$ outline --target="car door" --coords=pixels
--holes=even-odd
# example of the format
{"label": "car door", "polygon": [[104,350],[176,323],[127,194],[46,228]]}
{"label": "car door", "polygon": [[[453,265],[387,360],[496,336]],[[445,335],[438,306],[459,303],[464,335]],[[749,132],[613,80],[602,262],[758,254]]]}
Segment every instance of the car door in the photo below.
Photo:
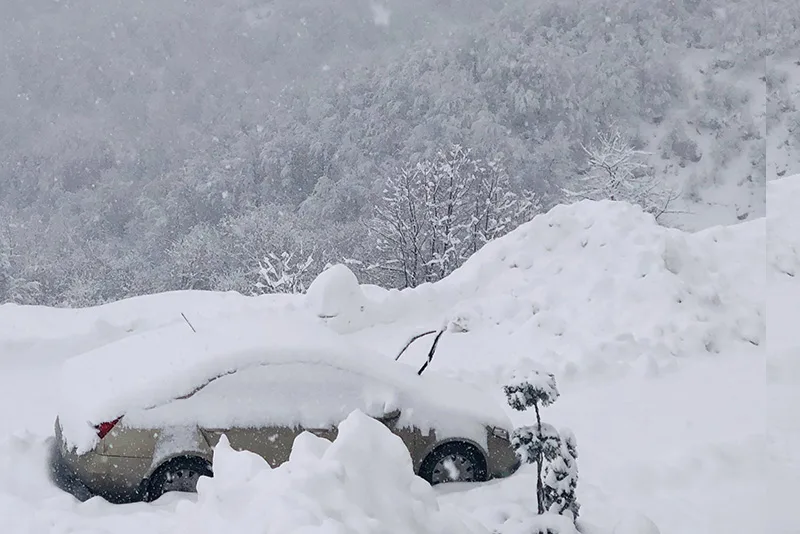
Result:
{"label": "car door", "polygon": [[[233,449],[250,451],[262,456],[273,468],[288,460],[295,439],[301,432],[306,431],[331,441],[335,440],[338,433],[337,425],[356,409],[384,421],[392,429],[400,413],[394,410],[384,410],[380,400],[392,394],[362,374],[321,362],[294,362],[267,365],[235,373],[219,379],[216,410],[227,413],[236,424],[229,425],[205,426],[201,429],[211,446],[216,446],[222,434],[226,435]],[[394,431],[403,438],[408,440],[410,435],[407,431]]]}
{"label": "car door", "polygon": [[216,446],[223,434],[227,437],[232,448],[236,450],[246,450],[261,456],[273,469],[288,460],[294,440],[301,431],[299,428],[295,428],[280,426],[273,427],[236,427],[225,429],[201,429],[207,440],[212,447]]}
{"label": "car door", "polygon": [[215,447],[224,433],[234,450],[246,450],[263,457],[272,468],[276,467],[288,460],[294,440],[302,430],[294,414],[283,406],[297,406],[297,391],[291,377],[302,377],[302,366],[270,364],[254,366],[220,378],[199,393],[211,397],[204,405],[208,411],[204,418],[206,424],[201,426],[201,431],[211,447]]}
{"label": "car door", "polygon": [[[358,409],[385,425],[391,432],[401,438],[416,464],[420,461],[418,457],[425,448],[426,442],[418,428],[402,424],[402,411],[395,406],[399,393],[395,388],[356,371],[337,369],[328,374],[323,372],[326,380],[325,384],[307,384],[309,391],[314,393],[314,397],[331,409],[336,409],[336,421],[341,422],[354,410]],[[337,425],[309,427],[306,429],[318,436],[331,440],[335,440],[338,430]],[[335,388],[324,385],[336,384]]]}

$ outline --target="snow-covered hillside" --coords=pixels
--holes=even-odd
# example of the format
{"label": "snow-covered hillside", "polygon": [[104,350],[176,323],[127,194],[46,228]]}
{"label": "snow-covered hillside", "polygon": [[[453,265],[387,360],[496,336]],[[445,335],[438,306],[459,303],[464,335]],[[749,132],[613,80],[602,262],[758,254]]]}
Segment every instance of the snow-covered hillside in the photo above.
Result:
{"label": "snow-covered hillside", "polygon": [[673,203],[665,221],[680,228],[692,230],[764,217],[766,213],[764,182],[800,172],[798,108],[798,85],[800,66],[794,57],[769,57],[766,79],[763,60],[745,64],[735,53],[711,50],[692,50],[681,61],[683,75],[688,88],[683,105],[676,107],[659,125],[643,125],[641,134],[647,151],[653,155],[648,162],[682,195]]}
{"label": "snow-covered hillside", "polygon": [[767,179],[771,180],[796,174],[800,169],[800,62],[795,57],[790,60],[768,60],[767,84],[769,97],[767,101],[767,133],[766,142]]}
{"label": "snow-covered hillside", "polygon": [[[627,204],[586,202],[556,208],[486,247],[444,281],[402,292],[358,285],[343,265],[324,272],[305,296],[245,298],[234,294],[182,292],[142,297],[97,308],[64,310],[0,305],[0,532],[16,534],[98,532],[174,532],[189,525],[195,533],[234,528],[238,532],[300,532],[301,525],[317,532],[441,532],[448,525],[452,532],[529,533],[535,501],[533,472],[525,467],[511,478],[474,487],[423,488],[409,473],[402,453],[365,420],[351,419],[341,441],[331,445],[306,439],[286,467],[271,472],[250,455],[220,448],[216,479],[202,482],[197,497],[168,496],[153,504],[113,506],[95,499],[81,505],[50,485],[44,473],[45,440],[52,434],[58,369],[66,358],[125,336],[183,320],[181,312],[200,327],[206,321],[243,312],[266,321],[288,307],[321,321],[341,334],[392,358],[411,333],[448,324],[432,368],[491,389],[502,403],[501,383],[526,359],[557,373],[563,397],[542,415],[547,421],[574,429],[579,449],[581,528],[584,534],[654,534],[629,525],[655,523],[663,534],[711,534],[764,531],[764,471],[778,473],[788,485],[786,466],[791,464],[792,412],[785,411],[770,435],[770,456],[764,457],[764,364],[767,334],[792,330],[787,302],[787,321],[767,324],[765,296],[766,233],[769,225],[769,264],[790,265],[800,245],[789,229],[800,220],[788,206],[800,201],[800,176],[769,183],[785,206],[780,235],[765,218],[691,234],[658,226],[653,219]],[[788,355],[778,363],[771,361],[770,376],[784,381],[794,362]],[[793,533],[784,508],[776,510],[774,532]],[[792,276],[780,275],[782,295],[800,294]],[[383,474],[366,491],[356,483],[374,469]],[[786,388],[770,396],[770,401],[790,401],[793,394]],[[403,361],[416,365],[425,347],[417,346]],[[530,417],[507,410],[517,424],[530,424]],[[390,526],[389,509],[407,511]],[[362,438],[375,446],[359,449]]]}
{"label": "snow-covered hillside", "polygon": [[393,341],[386,350],[401,345],[404,337],[416,330],[449,322],[452,335],[442,340],[442,346],[453,348],[438,356],[440,366],[496,373],[500,381],[521,357],[546,362],[563,376],[588,371],[591,377],[599,370],[614,372],[632,365],[653,368],[674,363],[676,357],[762,346],[765,337],[764,288],[764,218],[730,227],[717,227],[691,234],[657,225],[652,217],[626,203],[584,201],[573,205],[557,207],[497,241],[488,244],[445,280],[405,291],[385,291],[372,287],[359,291],[352,276],[342,267],[323,275],[309,291],[313,303],[323,302],[317,284],[335,288],[338,308],[311,307],[318,315],[333,316],[328,323],[343,332],[361,330],[355,335]]}

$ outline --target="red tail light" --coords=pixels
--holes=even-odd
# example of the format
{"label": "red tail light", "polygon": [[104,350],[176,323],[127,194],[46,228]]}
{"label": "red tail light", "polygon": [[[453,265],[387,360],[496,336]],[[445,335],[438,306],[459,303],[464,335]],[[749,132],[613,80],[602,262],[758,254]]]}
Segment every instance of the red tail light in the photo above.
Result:
{"label": "red tail light", "polygon": [[104,422],[99,424],[95,426],[96,431],[97,429],[97,434],[100,439],[104,438],[115,426],[121,419],[121,416],[109,422]]}

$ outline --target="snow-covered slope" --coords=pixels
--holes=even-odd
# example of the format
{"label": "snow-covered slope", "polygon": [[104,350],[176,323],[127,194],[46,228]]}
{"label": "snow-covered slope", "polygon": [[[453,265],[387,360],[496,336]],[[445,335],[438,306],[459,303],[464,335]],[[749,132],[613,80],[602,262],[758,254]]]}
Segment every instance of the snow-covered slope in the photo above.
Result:
{"label": "snow-covered slope", "polygon": [[800,62],[796,57],[789,60],[784,60],[769,58],[767,64],[771,98],[767,103],[767,135],[766,139],[767,179],[772,180],[793,175],[800,172]]}
{"label": "snow-covered slope", "polygon": [[[226,527],[245,533],[306,524],[309,513],[321,521],[313,532],[372,532],[387,521],[381,493],[396,500],[397,509],[413,510],[435,526],[445,522],[456,532],[529,532],[535,503],[533,472],[525,468],[512,478],[474,488],[444,487],[434,493],[407,491],[410,481],[391,445],[364,425],[357,433],[390,456],[353,448],[358,439],[324,450],[313,442],[279,473],[267,471],[245,453],[220,450],[219,479],[204,484],[197,499],[168,496],[155,504],[117,507],[93,500],[81,505],[48,484],[43,467],[45,445],[58,405],[54,393],[59,366],[68,357],[127,335],[182,321],[181,311],[200,328],[217,317],[247,313],[255,324],[291,309],[391,358],[410,334],[447,323],[449,331],[443,338],[431,368],[493,389],[502,403],[501,382],[526,359],[555,372],[563,395],[543,416],[551,423],[572,427],[578,439],[583,534],[611,534],[616,524],[647,525],[642,512],[657,524],[662,534],[714,534],[764,530],[764,463],[788,485],[794,439],[793,411],[783,410],[770,437],[770,457],[764,458],[764,357],[769,333],[771,380],[777,384],[790,378],[792,317],[800,316],[789,296],[797,290],[794,277],[769,271],[770,292],[777,278],[787,311],[785,322],[765,322],[766,230],[769,225],[769,265],[798,266],[795,228],[800,220],[790,206],[800,203],[800,176],[769,184],[784,207],[778,232],[764,219],[692,233],[662,228],[636,208],[615,202],[586,202],[557,208],[484,248],[448,279],[412,290],[394,291],[359,285],[343,265],[324,272],[305,296],[247,298],[230,294],[178,293],[142,297],[94,309],[69,310],[0,306],[0,532],[16,534],[98,532],[171,532],[189,520],[199,533]],[[367,493],[360,492],[354,478],[391,461]],[[769,396],[786,407],[797,401],[790,387]],[[772,358],[772,339],[783,339],[789,348],[780,362]],[[263,517],[264,502],[281,510],[283,523]],[[792,532],[790,519],[776,518],[776,533]],[[786,518],[791,491],[775,498]],[[413,366],[424,350],[418,347],[403,358]],[[271,481],[291,491],[287,497],[272,493]],[[510,414],[518,425],[532,422],[529,414]],[[414,529],[405,515],[395,526]],[[643,534],[620,527],[615,534]],[[362,459],[365,472],[349,464]]]}
{"label": "snow-covered slope", "polygon": [[770,182],[768,190],[768,207],[769,213],[767,251],[767,301],[769,317],[768,331],[767,384],[767,401],[766,422],[769,465],[767,490],[768,514],[773,532],[784,534],[797,532],[800,527],[800,515],[792,497],[800,476],[800,420],[798,412],[800,405],[800,338],[797,334],[800,317],[800,218],[797,207],[800,202],[800,174]]}
{"label": "snow-covered slope", "polygon": [[800,172],[800,65],[795,54],[771,55],[765,60],[748,62],[733,51],[695,49],[687,51],[681,62],[683,79],[686,87],[683,103],[671,109],[659,124],[642,123],[639,132],[644,149],[652,154],[648,162],[680,196],[670,207],[673,213],[663,216],[667,224],[690,230],[757,219],[767,214],[765,182]]}
{"label": "snow-covered slope", "polygon": [[[685,229],[695,230],[721,224],[729,225],[744,220],[752,220],[766,216],[764,181],[765,167],[765,144],[775,144],[784,141],[777,130],[767,128],[766,99],[763,61],[746,63],[734,53],[711,49],[688,50],[681,63],[683,79],[686,87],[683,103],[673,108],[659,125],[643,125],[642,136],[647,151],[653,155],[648,161],[680,196],[670,207],[671,213],[663,216],[666,223]],[[793,66],[789,60],[780,60],[779,66],[789,68]]]}
{"label": "snow-covered slope", "polygon": [[[559,206],[484,247],[447,279],[411,290],[382,292],[372,287],[365,293],[353,288],[354,278],[343,267],[323,276],[327,287],[338,287],[336,294],[350,294],[349,306],[340,304],[329,323],[344,332],[367,328],[366,336],[383,330],[377,325],[388,324],[384,339],[392,339],[388,351],[416,330],[449,321],[453,334],[442,340],[443,345],[459,345],[458,362],[448,360],[444,366],[462,367],[466,358],[471,370],[501,371],[525,357],[545,358],[562,373],[596,366],[611,367],[622,364],[660,365],[676,357],[762,345],[765,336],[764,283],[765,220],[760,219],[730,227],[715,227],[694,234],[659,226],[652,217],[627,203],[584,201],[576,204]],[[409,329],[398,338],[391,338],[401,323]],[[315,284],[309,291],[314,298],[323,290]],[[321,315],[333,315],[318,308],[311,308]]]}

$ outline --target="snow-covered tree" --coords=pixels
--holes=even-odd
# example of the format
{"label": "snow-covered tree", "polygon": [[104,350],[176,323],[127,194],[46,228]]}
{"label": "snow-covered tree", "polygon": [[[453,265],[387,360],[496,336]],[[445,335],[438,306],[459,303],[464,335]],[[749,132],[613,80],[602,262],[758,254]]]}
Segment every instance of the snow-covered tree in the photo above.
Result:
{"label": "snow-covered tree", "polygon": [[560,397],[554,374],[523,368],[516,372],[504,389],[509,405],[517,411],[524,411],[533,407],[536,415],[536,425],[519,427],[512,432],[511,443],[523,463],[535,463],[537,467],[537,493],[538,513],[551,512],[569,516],[575,521],[580,508],[575,496],[575,489],[578,481],[576,460],[577,450],[575,436],[568,430],[558,431],[551,425],[541,421],[540,407],[548,407]]}
{"label": "snow-covered tree", "polygon": [[200,224],[195,226],[168,250],[171,268],[166,275],[171,285],[180,289],[205,290],[215,290],[215,278],[224,268],[227,260],[217,227],[206,224]]}
{"label": "snow-covered tree", "polygon": [[257,291],[264,293],[300,293],[304,292],[317,273],[314,269],[315,262],[313,253],[306,257],[301,249],[300,251],[285,251],[279,254],[267,253],[261,262],[259,271],[260,279],[256,284]]}
{"label": "snow-covered tree", "polygon": [[441,279],[449,274],[486,243],[506,233],[532,216],[538,206],[537,199],[531,194],[520,194],[514,191],[507,173],[498,158],[486,162],[459,145],[453,145],[447,150],[438,151],[435,157],[401,169],[387,178],[381,203],[376,207],[370,229],[378,240],[378,259],[377,268],[391,273],[399,284],[408,287]]}
{"label": "snow-covered tree", "polygon": [[[415,285],[441,276],[484,242],[510,229],[503,216],[480,217],[484,209],[504,203],[505,192],[475,206],[469,194],[461,199],[471,216],[450,224],[447,189],[439,186],[436,247],[429,247],[434,218],[427,216],[422,250],[401,249],[387,233],[380,251],[375,251],[373,204],[386,171],[415,161],[437,161],[437,148],[458,141],[484,157],[503,153],[503,166],[549,206],[563,201],[565,182],[585,166],[586,156],[578,141],[591,139],[598,125],[616,122],[625,130],[675,117],[714,136],[702,156],[723,173],[724,161],[745,150],[746,137],[760,131],[759,122],[746,116],[749,91],[741,76],[754,75],[749,61],[769,55],[777,66],[798,47],[796,0],[769,0],[769,17],[753,17],[763,0],[654,2],[643,0],[482,0],[393,2],[391,25],[376,26],[358,1],[321,7],[319,0],[276,0],[270,3],[166,0],[157,3],[101,2],[91,12],[44,0],[4,3],[0,40],[0,77],[0,205],[18,219],[12,268],[16,280],[37,280],[42,290],[31,297],[42,304],[113,300],[132,295],[192,287],[252,292],[265,251],[297,250],[299,242],[318,252],[318,265],[351,257],[365,264],[360,277],[382,284]],[[682,63],[695,48],[710,59],[703,69],[718,83],[693,90]],[[798,141],[800,119],[785,108],[787,99],[768,96],[768,117],[778,117]],[[750,153],[745,187],[763,186],[763,142],[759,153]],[[670,143],[671,158],[691,162],[698,156],[689,139]],[[262,225],[241,235],[230,233],[231,222]],[[689,106],[685,113],[672,113],[676,105]],[[740,68],[720,78],[715,71]],[[108,20],[123,21],[110,32]],[[445,27],[448,40],[437,39]]]}
{"label": "snow-covered tree", "polygon": [[0,230],[0,303],[9,302],[13,302],[23,304],[30,304],[34,302],[40,291],[40,284],[35,281],[26,280],[17,270],[14,260],[15,254],[13,253],[11,240]]}
{"label": "snow-covered tree", "polygon": [[576,489],[578,480],[577,459],[577,444],[574,434],[568,429],[561,429],[554,438],[547,441],[543,449],[544,466],[542,472],[544,494],[543,499],[545,509],[549,512],[570,516],[574,521],[578,516],[580,507],[576,497]]}
{"label": "snow-covered tree", "polygon": [[637,204],[657,218],[667,212],[670,204],[677,196],[653,171],[647,160],[649,153],[635,149],[632,141],[617,128],[613,126],[610,133],[600,133],[590,146],[581,145],[587,159],[585,172],[564,190],[568,198],[598,200],[607,199]]}
{"label": "snow-covered tree", "polygon": [[425,177],[427,170],[421,163],[413,167],[401,169],[398,174],[388,177],[381,204],[375,211],[375,219],[369,228],[377,237],[377,252],[381,260],[377,268],[390,274],[390,277],[399,279],[405,287],[413,287],[426,279],[426,263],[423,259],[425,228],[429,221],[425,220],[427,208],[420,195],[425,185]]}
{"label": "snow-covered tree", "polygon": [[500,159],[496,157],[484,163],[479,162],[476,190],[473,196],[475,211],[470,224],[470,236],[469,245],[464,252],[462,262],[485,244],[507,233],[523,222],[530,220],[542,207],[538,196],[530,191],[517,192],[512,188],[509,176]]}

